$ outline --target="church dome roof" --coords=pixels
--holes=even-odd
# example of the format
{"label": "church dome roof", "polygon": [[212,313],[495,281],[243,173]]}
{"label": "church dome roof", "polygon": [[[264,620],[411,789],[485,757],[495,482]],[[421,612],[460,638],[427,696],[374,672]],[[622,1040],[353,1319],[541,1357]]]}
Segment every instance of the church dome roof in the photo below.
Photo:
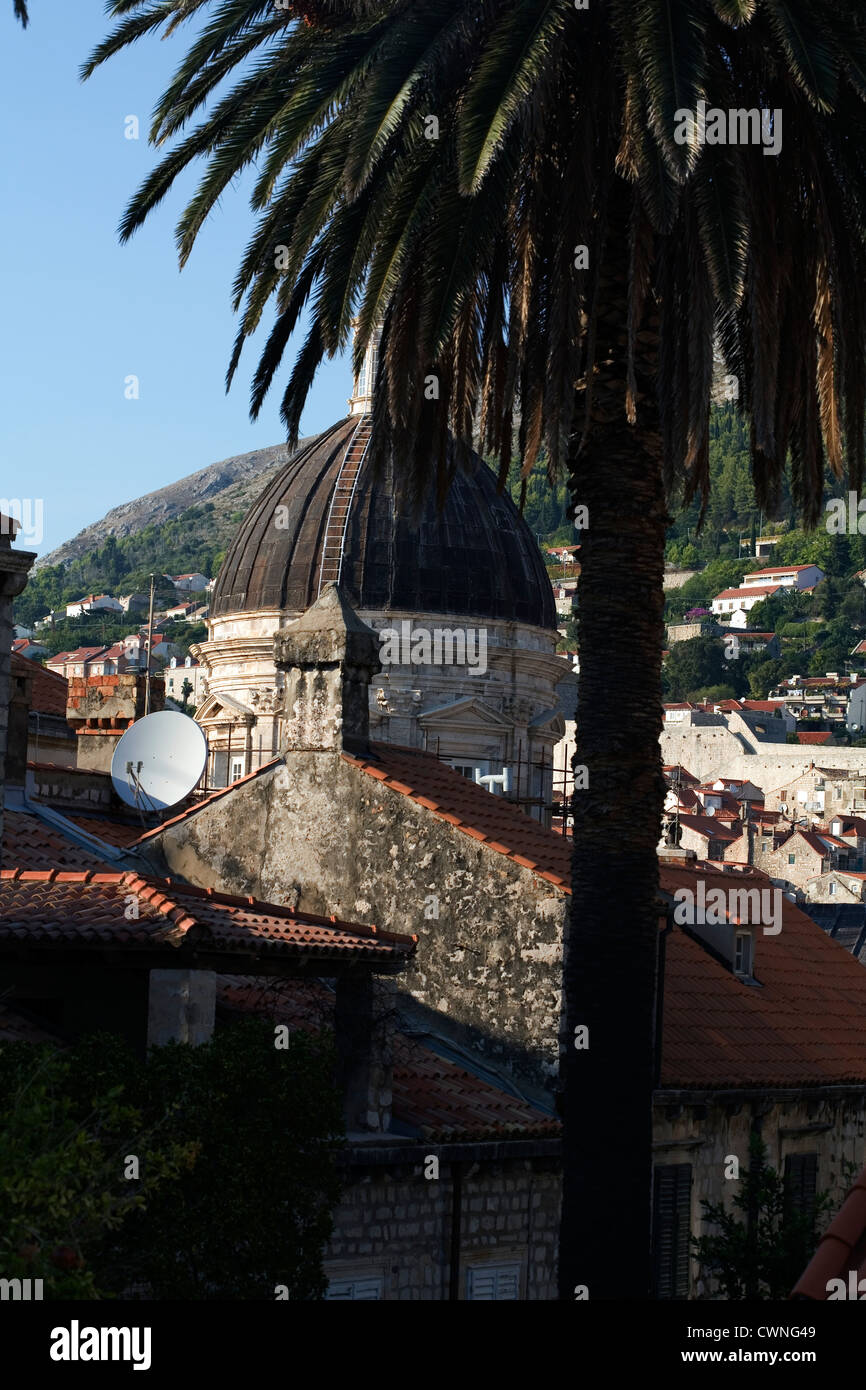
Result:
{"label": "church dome roof", "polygon": [[417,523],[396,513],[393,488],[386,477],[374,481],[363,452],[371,416],[354,414],[344,418],[300,448],[273,479],[244,518],[222,564],[210,605],[210,618],[261,610],[304,611],[314,602],[324,581],[338,578],[349,601],[360,610],[442,614],[502,621],[515,620],[549,630],[556,629],[556,613],[551,586],[535,539],[509,496],[497,493],[494,473],[476,456],[474,468],[457,472],[441,512],[431,495]]}

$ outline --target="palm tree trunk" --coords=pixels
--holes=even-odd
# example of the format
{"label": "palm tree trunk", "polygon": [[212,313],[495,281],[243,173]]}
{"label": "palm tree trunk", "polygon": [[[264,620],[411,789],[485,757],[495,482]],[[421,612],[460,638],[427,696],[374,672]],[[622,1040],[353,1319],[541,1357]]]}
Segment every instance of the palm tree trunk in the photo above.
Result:
{"label": "palm tree trunk", "polygon": [[[591,426],[583,449],[572,451],[571,480],[573,504],[588,507],[588,527],[580,533],[578,733],[576,763],[587,768],[588,785],[574,792],[573,910],[565,944],[562,1055],[564,1181],[560,1252],[560,1298],[645,1298],[650,1290],[652,1092],[654,1084],[654,1010],[659,917],[657,848],[664,794],[660,752],[664,542],[667,523],[655,378],[658,327],[655,305],[649,300],[637,342],[637,423],[625,419],[630,190],[619,179],[612,194],[611,225],[603,260]],[[582,391],[578,417],[582,427],[585,403]]]}

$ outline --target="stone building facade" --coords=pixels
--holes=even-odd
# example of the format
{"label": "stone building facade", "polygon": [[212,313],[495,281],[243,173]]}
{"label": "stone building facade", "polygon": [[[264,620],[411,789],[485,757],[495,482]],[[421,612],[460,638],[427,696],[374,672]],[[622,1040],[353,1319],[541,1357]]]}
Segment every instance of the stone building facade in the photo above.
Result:
{"label": "stone building facade", "polygon": [[[557,1141],[526,1141],[516,1144],[415,1145],[412,1149],[352,1149],[343,1200],[335,1212],[335,1234],[326,1251],[325,1270],[330,1282],[327,1298],[338,1300],[460,1301],[553,1300],[557,1297],[556,1260],[561,1189]],[[431,1156],[439,1157],[439,1177],[425,1178]]]}

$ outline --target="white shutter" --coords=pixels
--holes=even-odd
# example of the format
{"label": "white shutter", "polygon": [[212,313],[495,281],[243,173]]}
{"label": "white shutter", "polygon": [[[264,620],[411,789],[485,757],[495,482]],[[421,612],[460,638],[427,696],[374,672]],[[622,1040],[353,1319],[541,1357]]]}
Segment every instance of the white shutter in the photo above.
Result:
{"label": "white shutter", "polygon": [[326,1301],[381,1301],[383,1294],[383,1280],[380,1276],[370,1278],[340,1279],[331,1281],[325,1296]]}
{"label": "white shutter", "polygon": [[467,1301],[518,1301],[520,1297],[520,1263],[508,1264],[470,1267],[467,1271]]}

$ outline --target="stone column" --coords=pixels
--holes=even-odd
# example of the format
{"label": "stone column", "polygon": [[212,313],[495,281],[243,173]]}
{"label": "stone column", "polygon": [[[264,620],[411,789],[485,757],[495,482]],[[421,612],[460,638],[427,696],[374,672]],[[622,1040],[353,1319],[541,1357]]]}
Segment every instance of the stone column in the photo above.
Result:
{"label": "stone column", "polygon": [[369,752],[369,686],[372,676],[380,670],[378,634],[361,621],[333,582],[326,584],[319,598],[300,618],[279,629],[275,637],[275,665],[285,674],[282,752],[325,751],[363,753]]}
{"label": "stone column", "polygon": [[17,522],[0,513],[0,863],[2,863],[2,827],[10,686],[11,654],[13,623],[13,601],[25,588],[29,571],[36,558],[36,553],[13,550],[11,542],[18,528]]}
{"label": "stone column", "polygon": [[390,1039],[391,1025],[388,1015],[393,996],[393,983],[387,979],[374,978],[366,968],[360,965],[355,973],[338,977],[336,987],[335,1038],[338,1061],[338,1082],[344,1095],[344,1114],[347,1133],[386,1133],[390,1128],[392,1101],[392,1052]]}
{"label": "stone column", "polygon": [[172,1040],[196,1045],[207,1042],[213,1034],[215,1014],[215,973],[209,970],[187,969],[152,969],[149,973],[147,1048],[165,1044]]}

